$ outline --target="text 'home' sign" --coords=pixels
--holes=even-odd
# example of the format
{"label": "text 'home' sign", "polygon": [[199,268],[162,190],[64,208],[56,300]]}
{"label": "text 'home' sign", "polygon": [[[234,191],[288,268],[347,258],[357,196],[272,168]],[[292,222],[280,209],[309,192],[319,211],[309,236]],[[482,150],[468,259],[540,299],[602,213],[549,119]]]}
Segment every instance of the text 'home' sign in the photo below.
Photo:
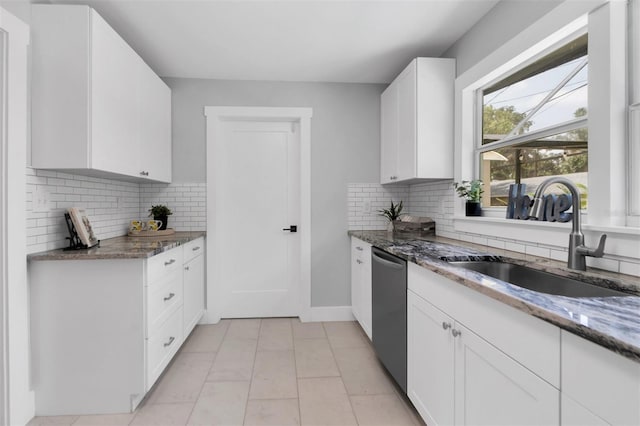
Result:
{"label": "text 'home' sign", "polygon": [[[572,213],[565,212],[572,207],[572,200],[571,195],[565,194],[556,195],[554,194],[548,194],[542,198],[543,202],[543,217],[536,220],[556,222],[569,222],[572,218]],[[529,214],[533,201],[525,192],[526,184],[511,184],[509,190],[509,196],[507,208],[506,218],[524,220],[530,219],[535,220],[537,218],[530,218]]]}

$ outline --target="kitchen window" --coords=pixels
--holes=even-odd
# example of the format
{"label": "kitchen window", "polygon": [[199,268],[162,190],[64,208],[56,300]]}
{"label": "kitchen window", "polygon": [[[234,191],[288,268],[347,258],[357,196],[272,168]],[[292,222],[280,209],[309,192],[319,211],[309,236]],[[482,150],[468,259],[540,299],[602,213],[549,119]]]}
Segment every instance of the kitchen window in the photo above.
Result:
{"label": "kitchen window", "polygon": [[588,138],[587,120],[588,112],[587,98],[588,90],[588,39],[585,33],[536,58],[527,65],[478,90],[478,109],[481,113],[476,151],[484,184],[483,207],[505,206],[507,202],[509,185],[515,183],[526,184],[526,193],[533,193],[538,185],[548,177],[561,175],[573,181],[580,190],[582,197],[582,209],[587,208]]}

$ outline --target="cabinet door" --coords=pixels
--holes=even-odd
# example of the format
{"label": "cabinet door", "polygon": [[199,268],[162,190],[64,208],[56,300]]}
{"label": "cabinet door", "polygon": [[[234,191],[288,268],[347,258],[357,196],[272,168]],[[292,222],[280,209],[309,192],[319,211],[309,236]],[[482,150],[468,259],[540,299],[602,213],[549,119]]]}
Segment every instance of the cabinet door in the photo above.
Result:
{"label": "cabinet door", "polygon": [[183,284],[184,288],[183,293],[184,302],[183,306],[184,316],[184,336],[187,337],[200,319],[204,311],[204,283],[205,279],[204,274],[204,256],[202,255],[196,257],[184,266]]}
{"label": "cabinet door", "polygon": [[588,410],[569,397],[563,394],[561,398],[561,424],[564,426],[608,426],[611,425]]}
{"label": "cabinet door", "polygon": [[441,311],[411,291],[408,291],[407,322],[407,376],[408,380],[407,387],[408,396],[427,424],[432,425],[452,425],[454,420],[454,353],[453,338],[451,331],[453,324],[453,320]]}
{"label": "cabinet door", "polygon": [[397,172],[398,180],[402,180],[411,179],[417,177],[416,165],[417,119],[417,112],[416,97],[417,93],[416,76],[417,71],[415,59],[398,77],[398,114]]}
{"label": "cabinet door", "polygon": [[466,328],[456,323],[453,328],[461,334],[455,339],[455,425],[559,425],[559,391],[514,360]]}
{"label": "cabinet door", "polygon": [[362,241],[352,237],[351,242],[351,294],[352,312],[355,318],[360,322],[361,315],[360,310],[362,303],[361,292],[360,290],[362,278],[362,253],[364,249],[364,245]]}
{"label": "cabinet door", "polygon": [[91,168],[134,176],[138,176],[139,150],[139,141],[138,72],[141,60],[127,44],[96,12],[91,10],[91,80],[90,84],[91,98],[90,106],[91,122],[90,148]]}
{"label": "cabinet door", "polygon": [[139,172],[145,177],[156,181],[171,182],[171,158],[172,154],[171,135],[171,92],[167,85],[142,61],[139,68],[140,112],[140,148],[139,155],[140,161]]}
{"label": "cabinet door", "polygon": [[360,277],[360,305],[359,309],[360,315],[360,324],[371,341],[372,337],[372,281],[371,258],[371,245],[366,243],[362,244],[363,247],[360,268],[361,268]]}
{"label": "cabinet door", "polygon": [[398,121],[398,94],[397,85],[394,81],[381,95],[381,151],[380,178],[382,184],[394,182],[397,177],[397,143]]}

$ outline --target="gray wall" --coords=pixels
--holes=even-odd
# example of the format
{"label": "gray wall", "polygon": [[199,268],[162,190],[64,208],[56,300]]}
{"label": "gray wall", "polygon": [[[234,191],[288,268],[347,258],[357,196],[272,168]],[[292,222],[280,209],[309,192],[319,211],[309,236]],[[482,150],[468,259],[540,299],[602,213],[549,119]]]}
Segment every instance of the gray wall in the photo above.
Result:
{"label": "gray wall", "polygon": [[173,104],[173,181],[178,182],[205,182],[205,118],[203,114],[203,106],[254,106],[309,107],[314,108],[311,123],[311,274],[312,306],[342,306],[350,304],[350,248],[347,233],[347,182],[379,182],[379,96],[387,85],[359,84],[260,82],[165,78],[166,83],[172,88]]}
{"label": "gray wall", "polygon": [[[503,0],[497,4],[473,27],[444,53],[441,57],[456,58],[457,76],[462,74],[486,56],[495,50],[517,34],[535,22],[562,2],[562,0],[508,1]],[[579,2],[581,0],[566,0]]]}

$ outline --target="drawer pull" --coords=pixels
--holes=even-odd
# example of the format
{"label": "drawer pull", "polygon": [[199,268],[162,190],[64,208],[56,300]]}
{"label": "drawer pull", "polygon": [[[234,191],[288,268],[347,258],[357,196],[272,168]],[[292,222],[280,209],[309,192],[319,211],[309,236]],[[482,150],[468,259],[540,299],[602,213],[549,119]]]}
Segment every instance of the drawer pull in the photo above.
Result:
{"label": "drawer pull", "polygon": [[171,336],[169,339],[169,341],[163,344],[165,348],[169,346],[174,342],[175,338],[176,337]]}
{"label": "drawer pull", "polygon": [[356,249],[360,251],[363,251],[363,248],[359,246],[356,246]]}
{"label": "drawer pull", "polygon": [[170,259],[169,261],[165,262],[164,263],[165,266],[168,266],[176,262],[176,260],[174,259]]}
{"label": "drawer pull", "polygon": [[192,250],[193,251],[195,251],[200,250],[200,246],[195,246],[197,247],[193,247]]}
{"label": "drawer pull", "polygon": [[456,329],[452,329],[451,332],[454,338],[460,336],[462,334],[461,331],[460,331]]}
{"label": "drawer pull", "polygon": [[174,293],[169,293],[169,296],[163,298],[165,299],[163,299],[165,302],[172,299],[175,295]]}
{"label": "drawer pull", "polygon": [[361,260],[357,259],[356,261],[358,264],[362,264],[363,262]]}
{"label": "drawer pull", "polygon": [[185,266],[184,268],[187,272],[188,271],[190,270],[189,266]]}
{"label": "drawer pull", "polygon": [[443,322],[442,321],[442,326],[444,330],[450,329],[452,326],[452,324],[451,323]]}

